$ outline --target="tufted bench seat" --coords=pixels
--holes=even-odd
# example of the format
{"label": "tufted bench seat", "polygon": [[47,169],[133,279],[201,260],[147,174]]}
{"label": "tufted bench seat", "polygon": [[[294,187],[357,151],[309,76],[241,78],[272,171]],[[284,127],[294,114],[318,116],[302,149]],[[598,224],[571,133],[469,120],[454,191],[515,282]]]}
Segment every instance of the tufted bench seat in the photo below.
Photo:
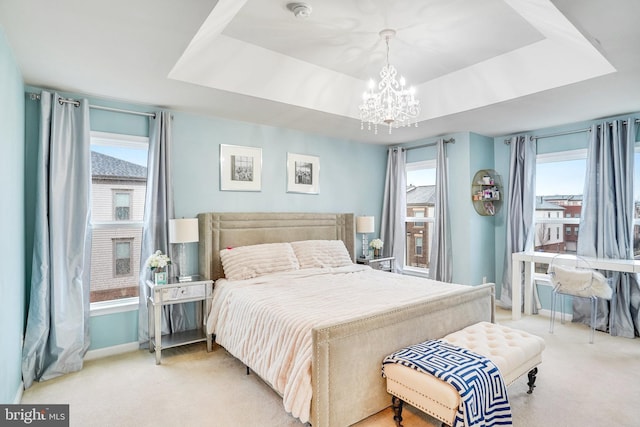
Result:
{"label": "tufted bench seat", "polygon": [[[486,322],[480,322],[448,335],[441,340],[456,346],[465,348],[490,359],[498,368],[506,386],[512,383],[521,376],[528,372],[529,394],[534,390],[538,364],[542,362],[541,355],[545,345],[543,339],[529,333]],[[461,402],[459,393],[453,386],[433,376],[399,364],[386,364],[384,370],[387,382],[387,391],[393,396],[392,400],[395,414],[396,425],[401,426],[402,402],[406,402],[448,425],[453,425],[457,410]]]}

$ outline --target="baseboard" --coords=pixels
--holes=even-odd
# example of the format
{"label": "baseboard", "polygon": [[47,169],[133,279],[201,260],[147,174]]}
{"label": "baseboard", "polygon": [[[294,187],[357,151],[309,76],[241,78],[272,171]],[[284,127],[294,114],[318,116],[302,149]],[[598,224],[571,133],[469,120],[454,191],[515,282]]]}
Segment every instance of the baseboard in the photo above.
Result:
{"label": "baseboard", "polygon": [[20,381],[18,389],[13,400],[13,404],[20,404],[24,390],[24,385],[23,381]]}
{"label": "baseboard", "polygon": [[84,361],[88,361],[115,355],[126,353],[139,350],[140,346],[138,342],[129,343],[113,346],[103,348],[89,351],[84,355]]}
{"label": "baseboard", "polygon": [[[551,311],[547,309],[540,309],[538,312],[539,315],[541,315],[545,316],[549,318],[551,317]],[[565,313],[565,321],[572,322],[572,314]],[[561,314],[560,312],[556,312],[556,320],[560,319]]]}

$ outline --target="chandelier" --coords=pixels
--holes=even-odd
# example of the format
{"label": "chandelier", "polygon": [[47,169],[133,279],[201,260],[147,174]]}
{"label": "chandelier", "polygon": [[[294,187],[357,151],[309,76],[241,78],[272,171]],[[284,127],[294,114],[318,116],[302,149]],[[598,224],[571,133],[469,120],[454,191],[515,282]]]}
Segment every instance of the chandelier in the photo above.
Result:
{"label": "chandelier", "polygon": [[363,102],[360,106],[361,130],[364,130],[364,123],[368,123],[368,131],[373,127],[376,135],[379,125],[387,125],[390,135],[393,128],[417,125],[416,119],[420,112],[419,101],[414,98],[415,91],[413,87],[407,89],[404,77],[400,77],[400,81],[396,80],[397,69],[389,63],[389,40],[395,36],[395,30],[385,29],[380,32],[380,37],[385,39],[386,45],[386,64],[380,72],[380,81],[377,85],[377,92],[374,80],[370,80],[368,89],[363,95]]}

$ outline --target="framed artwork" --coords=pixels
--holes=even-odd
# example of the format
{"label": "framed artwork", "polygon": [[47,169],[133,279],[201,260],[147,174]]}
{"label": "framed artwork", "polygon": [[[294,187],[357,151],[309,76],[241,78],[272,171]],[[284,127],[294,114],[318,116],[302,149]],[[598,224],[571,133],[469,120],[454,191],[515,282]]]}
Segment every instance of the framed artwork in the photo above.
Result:
{"label": "framed artwork", "polygon": [[287,153],[287,192],[314,194],[319,194],[319,157],[292,153]]}
{"label": "framed artwork", "polygon": [[237,146],[220,144],[220,189],[224,191],[261,191],[262,157],[262,149],[257,147]]}

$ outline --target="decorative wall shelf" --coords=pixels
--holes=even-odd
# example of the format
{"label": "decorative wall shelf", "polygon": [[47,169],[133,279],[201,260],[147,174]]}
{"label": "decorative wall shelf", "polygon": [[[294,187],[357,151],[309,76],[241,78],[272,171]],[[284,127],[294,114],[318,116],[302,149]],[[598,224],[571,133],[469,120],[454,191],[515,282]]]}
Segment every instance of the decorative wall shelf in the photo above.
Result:
{"label": "decorative wall shelf", "polygon": [[501,208],[504,196],[501,178],[494,169],[484,169],[476,172],[473,178],[471,189],[472,204],[477,213],[483,216],[493,216],[497,214]]}

